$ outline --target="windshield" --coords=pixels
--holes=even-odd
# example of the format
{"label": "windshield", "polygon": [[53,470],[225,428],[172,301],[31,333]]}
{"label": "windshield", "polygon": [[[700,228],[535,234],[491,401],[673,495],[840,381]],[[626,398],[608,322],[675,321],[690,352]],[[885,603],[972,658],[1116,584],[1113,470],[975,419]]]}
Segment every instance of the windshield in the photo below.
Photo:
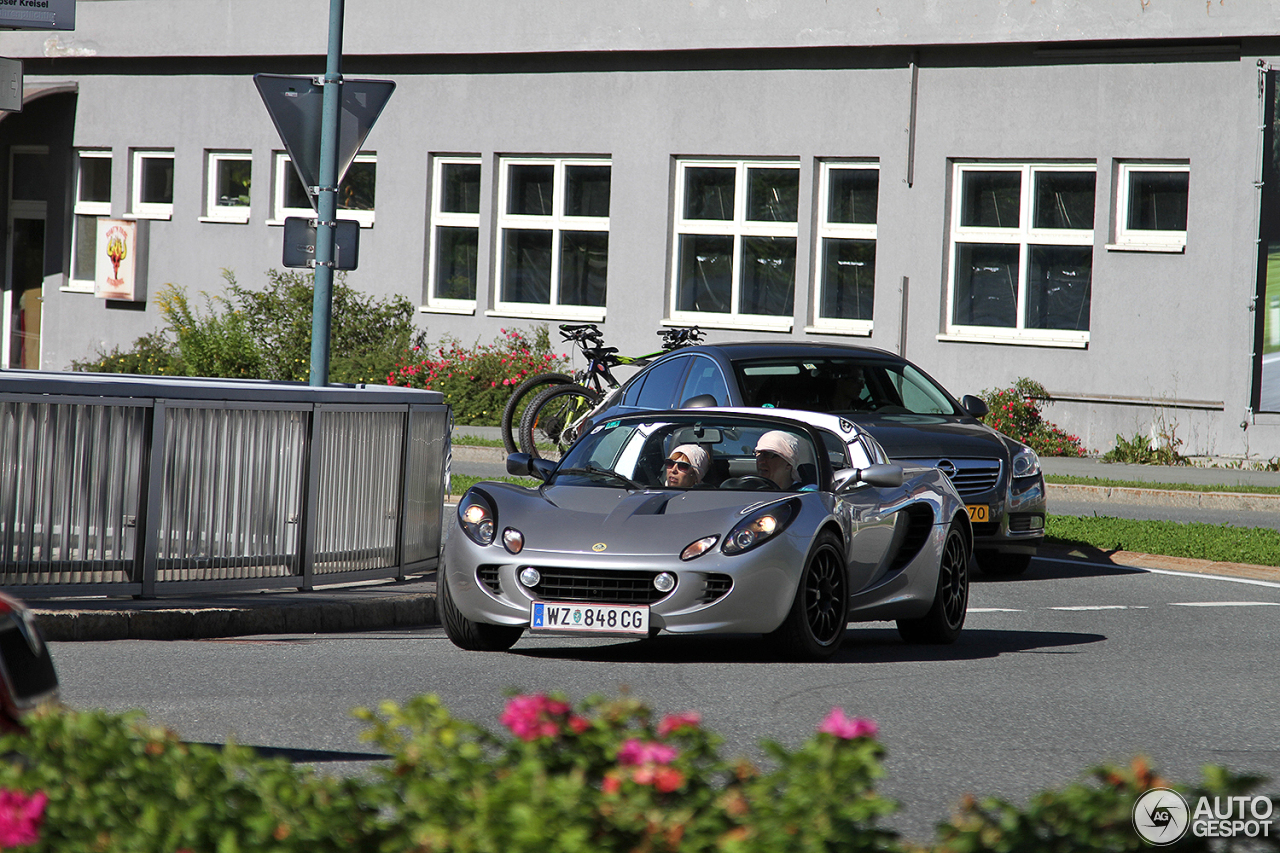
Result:
{"label": "windshield", "polygon": [[734,364],[745,405],[749,407],[784,408],[842,414],[873,413],[888,414],[963,415],[943,390],[917,369],[908,363],[870,358],[828,357],[819,358],[796,357],[741,361]]}
{"label": "windshield", "polygon": [[797,427],[763,422],[710,417],[653,421],[629,420],[604,422],[573,446],[557,468],[552,483],[620,488],[724,489],[728,490],[791,491],[816,488],[820,477],[810,433]]}

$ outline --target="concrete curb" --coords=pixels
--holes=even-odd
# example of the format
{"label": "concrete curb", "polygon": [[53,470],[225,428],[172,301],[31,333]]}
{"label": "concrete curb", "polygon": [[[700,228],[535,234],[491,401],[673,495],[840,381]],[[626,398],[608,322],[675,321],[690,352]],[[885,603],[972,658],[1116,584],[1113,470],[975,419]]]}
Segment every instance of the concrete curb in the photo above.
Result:
{"label": "concrete curb", "polygon": [[130,609],[50,609],[33,606],[32,610],[46,639],[50,641],[94,641],[127,639],[160,640],[204,639],[262,634],[305,633],[327,633],[412,627],[433,627],[439,625],[434,592],[344,601],[282,603],[252,607],[189,607]]}
{"label": "concrete curb", "polygon": [[1280,515],[1280,495],[1227,492],[1201,492],[1197,491],[1084,485],[1069,485],[1048,483],[1046,488],[1051,510],[1054,497],[1064,500],[1087,501],[1101,504],[1117,503],[1130,505],[1276,513]]}

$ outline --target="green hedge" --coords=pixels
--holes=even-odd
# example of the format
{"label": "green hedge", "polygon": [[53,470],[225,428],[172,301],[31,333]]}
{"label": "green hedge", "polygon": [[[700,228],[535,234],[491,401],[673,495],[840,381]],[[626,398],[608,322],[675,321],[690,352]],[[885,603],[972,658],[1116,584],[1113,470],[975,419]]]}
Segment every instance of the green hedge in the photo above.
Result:
{"label": "green hedge", "polygon": [[[1146,850],[1129,821],[1135,799],[1148,788],[1170,785],[1139,760],[1129,769],[1099,768],[1084,781],[1038,795],[1024,808],[999,800],[966,799],[929,848],[910,845],[880,823],[898,807],[875,790],[885,754],[874,723],[835,710],[794,750],[765,741],[766,764],[720,757],[721,740],[692,712],[656,716],[636,698],[590,698],[574,706],[558,695],[513,695],[501,717],[502,735],[452,716],[436,697],[424,696],[355,712],[369,726],[364,738],[390,756],[361,778],[335,778],[233,745],[224,748],[182,743],[172,732],[147,724],[140,716],[50,709],[32,716],[27,731],[0,734],[0,848],[107,853],[234,853],[444,851],[510,853],[658,851],[932,851],[936,852]],[[1262,781],[1209,767],[1200,786],[1180,789],[1189,796],[1246,796]],[[1208,840],[1189,835],[1173,850],[1209,850]],[[1258,849],[1278,849],[1273,837]]]}

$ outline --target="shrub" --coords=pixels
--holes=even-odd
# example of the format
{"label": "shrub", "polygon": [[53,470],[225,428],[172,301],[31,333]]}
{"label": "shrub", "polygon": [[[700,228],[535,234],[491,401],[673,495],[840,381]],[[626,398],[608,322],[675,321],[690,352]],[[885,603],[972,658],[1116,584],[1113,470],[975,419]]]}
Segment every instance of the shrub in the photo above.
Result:
{"label": "shrub", "polygon": [[[130,352],[115,351],[84,362],[72,362],[72,369],[85,371],[263,379],[281,381],[307,381],[309,377],[314,293],[312,275],[296,271],[267,271],[268,285],[261,291],[240,286],[231,270],[221,271],[227,286],[222,296],[205,296],[205,311],[196,310],[183,288],[167,283],[155,297],[166,327],[136,340]],[[337,383],[381,382],[414,343],[422,345],[421,334],[414,331],[414,306],[402,295],[383,300],[359,294],[338,274],[332,286],[329,381]]]}
{"label": "shrub", "polygon": [[516,329],[503,329],[499,338],[492,344],[478,344],[468,349],[454,339],[448,337],[434,349],[414,348],[386,378],[387,384],[441,391],[452,410],[454,424],[495,426],[500,424],[502,411],[510,395],[521,382],[530,375],[564,369],[568,357],[555,355],[551,349],[547,326],[538,326],[531,335]]}
{"label": "shrub", "polygon": [[1162,432],[1160,442],[1154,446],[1148,437],[1137,432],[1132,439],[1126,439],[1117,433],[1115,447],[1103,454],[1101,458],[1104,462],[1119,463],[1164,465],[1187,465],[1190,461],[1177,450],[1183,442],[1174,435]]}
{"label": "shrub", "polygon": [[1087,455],[1078,437],[1069,434],[1042,418],[1040,405],[1051,403],[1051,398],[1042,385],[1028,378],[1019,378],[1011,388],[986,390],[979,394],[990,410],[982,421],[994,429],[1030,447],[1042,456],[1067,456],[1078,457]]}

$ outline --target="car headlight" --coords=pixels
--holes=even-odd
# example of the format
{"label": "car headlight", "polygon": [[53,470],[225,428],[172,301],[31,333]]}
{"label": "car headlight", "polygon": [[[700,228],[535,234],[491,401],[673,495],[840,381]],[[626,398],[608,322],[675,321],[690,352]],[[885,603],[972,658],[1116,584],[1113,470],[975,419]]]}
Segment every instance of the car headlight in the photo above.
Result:
{"label": "car headlight", "polygon": [[493,543],[496,532],[496,515],[487,496],[473,489],[468,492],[459,503],[458,508],[459,524],[470,539],[477,544],[487,546]]}
{"label": "car headlight", "polygon": [[766,507],[753,513],[733,527],[726,536],[721,550],[728,555],[743,553],[757,547],[782,532],[797,514],[798,503],[794,500]]}
{"label": "car headlight", "polygon": [[700,539],[687,546],[680,554],[680,559],[686,561],[693,559],[710,550],[719,540],[719,535],[712,535]]}
{"label": "car headlight", "polygon": [[1014,477],[1026,477],[1041,473],[1040,461],[1035,451],[1029,447],[1024,446],[1015,453],[1012,460],[1012,473]]}

